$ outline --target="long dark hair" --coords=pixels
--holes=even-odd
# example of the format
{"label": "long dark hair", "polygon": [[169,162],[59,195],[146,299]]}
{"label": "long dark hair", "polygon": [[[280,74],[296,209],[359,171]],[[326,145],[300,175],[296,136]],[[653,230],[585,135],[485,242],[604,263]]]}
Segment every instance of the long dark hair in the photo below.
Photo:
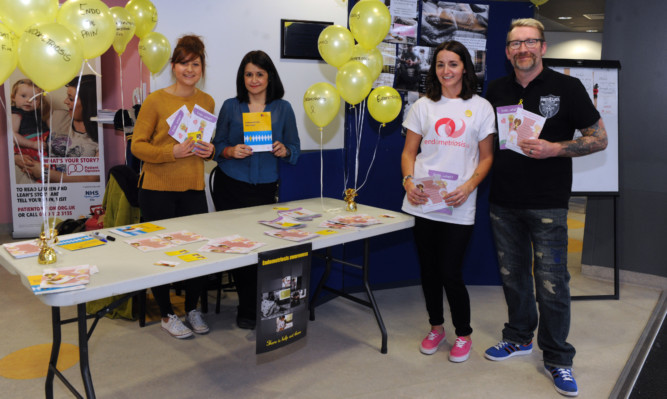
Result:
{"label": "long dark hair", "polygon": [[284,88],[276,68],[270,57],[264,51],[258,50],[249,52],[244,56],[238,69],[236,82],[237,90],[237,99],[241,102],[249,103],[249,98],[247,89],[245,85],[244,75],[246,64],[251,63],[264,70],[268,73],[268,84],[266,94],[266,104],[276,99],[281,99],[284,95]]}
{"label": "long dark hair", "polygon": [[426,96],[433,101],[439,101],[442,95],[442,89],[441,84],[436,74],[436,69],[437,57],[439,53],[444,50],[452,52],[458,55],[462,61],[465,71],[462,77],[462,89],[458,96],[462,99],[466,100],[471,98],[475,93],[477,85],[477,79],[469,52],[464,45],[457,41],[447,41],[440,44],[434,51],[433,56],[426,80]]}
{"label": "long dark hair", "polygon": [[[95,75],[89,74],[87,75],[82,75],[80,85],[78,89],[78,103],[80,103],[82,108],[82,116],[86,132],[93,141],[97,143],[98,141],[98,124],[90,119],[97,116],[97,104],[96,83],[96,79]],[[79,84],[79,77],[75,77],[65,86],[77,88]],[[79,104],[74,104],[73,113],[75,108]]]}

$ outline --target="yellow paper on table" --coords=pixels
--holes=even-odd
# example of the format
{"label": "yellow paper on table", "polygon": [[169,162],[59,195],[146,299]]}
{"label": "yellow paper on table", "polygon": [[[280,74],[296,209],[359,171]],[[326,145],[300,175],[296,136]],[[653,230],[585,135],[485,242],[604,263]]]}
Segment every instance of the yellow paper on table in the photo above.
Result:
{"label": "yellow paper on table", "polygon": [[102,241],[87,235],[81,235],[76,237],[66,239],[59,242],[58,246],[70,250],[78,250],[88,248],[106,244]]}
{"label": "yellow paper on table", "polygon": [[167,252],[165,252],[166,255],[171,256],[183,255],[188,253],[189,251],[185,249],[182,249],[173,251]]}
{"label": "yellow paper on table", "polygon": [[187,262],[195,261],[200,260],[206,259],[206,257],[198,253],[189,253],[191,254],[181,255],[177,257]]}
{"label": "yellow paper on table", "polygon": [[271,112],[256,112],[252,113],[243,113],[244,144],[250,146],[254,152],[271,151],[273,142],[272,133],[271,116]]}

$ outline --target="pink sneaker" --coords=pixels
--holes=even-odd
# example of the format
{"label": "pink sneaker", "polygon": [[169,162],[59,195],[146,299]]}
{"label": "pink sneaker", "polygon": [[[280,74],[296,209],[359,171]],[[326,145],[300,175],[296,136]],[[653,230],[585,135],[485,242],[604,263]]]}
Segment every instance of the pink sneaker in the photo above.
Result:
{"label": "pink sneaker", "polygon": [[472,344],[472,341],[463,337],[457,337],[455,342],[451,349],[449,356],[449,360],[453,362],[462,362],[466,361],[469,357]]}
{"label": "pink sneaker", "polygon": [[421,353],[425,354],[430,355],[436,352],[440,344],[445,341],[445,332],[439,333],[436,329],[432,329],[424,339],[421,343],[420,348]]}

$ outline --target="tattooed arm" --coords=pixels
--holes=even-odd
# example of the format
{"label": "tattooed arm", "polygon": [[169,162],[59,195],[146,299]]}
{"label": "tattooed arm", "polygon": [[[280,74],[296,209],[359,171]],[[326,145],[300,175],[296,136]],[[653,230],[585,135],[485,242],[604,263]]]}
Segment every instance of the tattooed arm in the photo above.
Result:
{"label": "tattooed arm", "polygon": [[533,140],[522,140],[519,144],[522,149],[524,154],[532,158],[541,159],[558,156],[563,157],[577,157],[586,155],[603,150],[607,147],[608,140],[606,131],[602,119],[600,119],[588,128],[581,129],[582,136],[574,140],[552,143],[541,139]]}
{"label": "tattooed arm", "polygon": [[581,130],[582,136],[574,140],[560,143],[562,148],[557,156],[576,157],[586,155],[603,150],[607,147],[608,140],[606,130],[602,118],[596,122],[596,123],[589,127]]}

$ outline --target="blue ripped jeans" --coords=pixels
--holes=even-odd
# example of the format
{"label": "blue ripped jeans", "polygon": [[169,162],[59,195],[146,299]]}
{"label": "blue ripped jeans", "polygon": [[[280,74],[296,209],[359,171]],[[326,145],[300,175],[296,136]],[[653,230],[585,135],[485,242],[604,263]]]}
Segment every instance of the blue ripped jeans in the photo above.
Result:
{"label": "blue ripped jeans", "polygon": [[503,330],[503,340],[517,344],[528,344],[533,338],[535,328],[538,328],[537,343],[542,351],[545,365],[566,368],[571,368],[576,349],[566,341],[570,325],[570,298],[569,285],[570,275],[567,269],[567,209],[544,209],[532,210],[507,208],[491,204],[490,215],[509,318]]}

